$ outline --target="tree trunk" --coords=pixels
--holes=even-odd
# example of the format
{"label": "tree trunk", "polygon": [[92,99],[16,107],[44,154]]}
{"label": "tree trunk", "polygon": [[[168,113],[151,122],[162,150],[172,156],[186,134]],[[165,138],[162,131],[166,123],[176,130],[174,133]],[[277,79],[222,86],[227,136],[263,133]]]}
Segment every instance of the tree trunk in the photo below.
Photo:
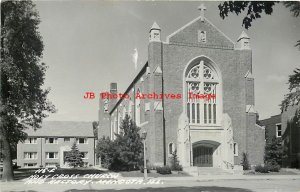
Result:
{"label": "tree trunk", "polygon": [[11,148],[8,141],[6,136],[5,135],[2,139],[3,143],[3,166],[2,181],[9,181],[13,180],[13,170],[12,165],[11,152]]}

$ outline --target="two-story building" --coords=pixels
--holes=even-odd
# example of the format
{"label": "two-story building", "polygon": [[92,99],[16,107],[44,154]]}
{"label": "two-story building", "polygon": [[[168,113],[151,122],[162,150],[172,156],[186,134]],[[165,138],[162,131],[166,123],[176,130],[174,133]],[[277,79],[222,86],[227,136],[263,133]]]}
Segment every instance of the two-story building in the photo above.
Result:
{"label": "two-story building", "polygon": [[30,129],[25,130],[28,136],[24,142],[19,142],[17,146],[17,164],[23,168],[48,167],[54,167],[59,165],[61,167],[68,167],[67,163],[64,160],[66,153],[71,150],[71,146],[75,141],[79,150],[82,154],[82,158],[85,166],[95,165],[94,157],[95,139],[94,137],[92,123],[90,122],[82,122],[60,121],[46,121],[42,123],[42,127],[36,130],[30,128]]}

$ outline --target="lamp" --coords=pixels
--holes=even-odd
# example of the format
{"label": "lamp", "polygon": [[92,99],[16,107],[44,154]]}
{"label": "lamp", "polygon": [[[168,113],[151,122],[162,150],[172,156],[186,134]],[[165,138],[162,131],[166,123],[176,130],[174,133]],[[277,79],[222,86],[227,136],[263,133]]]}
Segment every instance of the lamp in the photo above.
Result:
{"label": "lamp", "polygon": [[144,152],[144,180],[148,179],[147,178],[147,174],[146,159],[146,140],[147,132],[145,131],[143,131],[141,135],[142,140],[143,138]]}

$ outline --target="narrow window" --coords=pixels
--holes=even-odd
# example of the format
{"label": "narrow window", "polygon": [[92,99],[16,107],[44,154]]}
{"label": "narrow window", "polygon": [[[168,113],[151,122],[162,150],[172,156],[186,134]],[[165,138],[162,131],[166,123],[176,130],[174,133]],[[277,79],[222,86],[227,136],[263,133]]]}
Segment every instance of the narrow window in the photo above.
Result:
{"label": "narrow window", "polygon": [[213,123],[216,124],[216,104],[213,104]]}
{"label": "narrow window", "polygon": [[208,108],[209,112],[208,110],[209,120],[209,125],[211,122],[211,104],[208,104]]}
{"label": "narrow window", "polygon": [[187,103],[187,114],[189,122],[191,122],[190,119],[190,105],[191,104]]}
{"label": "narrow window", "polygon": [[195,104],[193,102],[192,107],[192,123],[195,123]]}
{"label": "narrow window", "polygon": [[207,105],[205,102],[204,107],[204,122],[206,125],[207,121]]}
{"label": "narrow window", "polygon": [[197,122],[199,125],[200,121],[200,105],[201,104],[197,103]]}
{"label": "narrow window", "polygon": [[174,144],[173,143],[169,143],[169,154],[171,155],[174,151],[174,145],[173,147]]}
{"label": "narrow window", "polygon": [[235,142],[234,141],[233,148],[234,156],[238,156],[238,144]]}
{"label": "narrow window", "polygon": [[281,137],[282,135],[282,129],[281,124],[276,124],[276,137]]}
{"label": "narrow window", "polygon": [[198,31],[198,42],[202,43],[206,43],[206,31]]}

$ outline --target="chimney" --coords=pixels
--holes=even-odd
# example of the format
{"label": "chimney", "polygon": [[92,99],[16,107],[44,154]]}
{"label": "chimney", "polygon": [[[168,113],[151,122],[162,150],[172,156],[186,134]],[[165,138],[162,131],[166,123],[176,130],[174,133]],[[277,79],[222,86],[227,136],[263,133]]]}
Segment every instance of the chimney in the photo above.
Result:
{"label": "chimney", "polygon": [[[110,83],[110,94],[118,94],[117,91],[117,83]],[[109,105],[110,110],[109,111],[114,107],[117,102],[118,99],[110,99],[110,107]]]}
{"label": "chimney", "polygon": [[116,94],[117,92],[117,83],[110,83],[110,93],[112,93]]}

